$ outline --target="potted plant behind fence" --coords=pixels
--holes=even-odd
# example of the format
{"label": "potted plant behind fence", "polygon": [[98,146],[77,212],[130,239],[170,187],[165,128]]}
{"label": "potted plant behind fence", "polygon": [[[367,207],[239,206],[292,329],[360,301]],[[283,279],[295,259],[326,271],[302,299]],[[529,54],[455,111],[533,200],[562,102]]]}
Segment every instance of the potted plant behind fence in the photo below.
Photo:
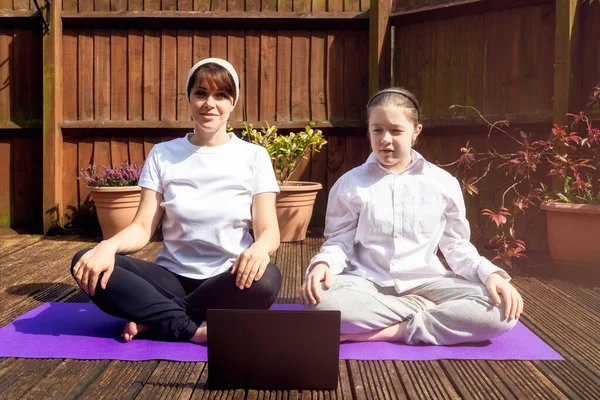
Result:
{"label": "potted plant behind fence", "polygon": [[115,235],[131,223],[137,211],[140,202],[141,188],[137,186],[142,169],[142,164],[123,163],[113,169],[103,165],[91,165],[81,170],[80,179],[84,180],[90,192],[94,202],[99,223],[105,240]]}
{"label": "potted plant behind fence", "polygon": [[[564,126],[554,125],[546,140],[534,140],[531,135],[519,130],[508,131],[506,120],[489,124],[487,149],[479,152],[467,145],[461,149],[462,155],[458,160],[445,166],[457,166],[457,175],[466,193],[475,195],[490,170],[497,168],[506,172],[506,181],[493,183],[501,195],[500,206],[495,210],[488,208],[482,210],[482,214],[490,219],[495,230],[489,244],[495,251],[495,260],[510,267],[515,259],[524,257],[526,249],[524,241],[515,236],[515,220],[523,217],[528,210],[539,208],[545,211],[548,243],[552,258],[558,265],[573,266],[600,266],[600,130],[592,126],[592,122],[583,112],[568,115],[571,124]],[[507,139],[515,143],[516,151],[502,154],[489,146],[489,139],[492,134],[506,135]],[[600,104],[600,86],[597,86],[591,96],[590,106],[597,109]],[[555,182],[545,184],[540,177],[540,171],[547,171],[547,179]],[[474,167],[479,164],[485,166],[482,170]]]}
{"label": "potted plant behind fence", "polygon": [[289,181],[300,164],[300,161],[309,155],[319,151],[327,142],[324,138],[321,130],[311,128],[306,125],[305,130],[297,133],[291,132],[285,135],[278,134],[276,125],[268,125],[258,130],[254,128],[252,124],[247,124],[242,132],[242,137],[247,138],[249,142],[262,146],[267,150],[272,161],[276,177],[280,187],[280,192],[277,197],[277,212],[281,241],[286,242],[300,241],[305,239],[309,222],[311,218],[317,193],[322,187],[321,183],[301,181]]}

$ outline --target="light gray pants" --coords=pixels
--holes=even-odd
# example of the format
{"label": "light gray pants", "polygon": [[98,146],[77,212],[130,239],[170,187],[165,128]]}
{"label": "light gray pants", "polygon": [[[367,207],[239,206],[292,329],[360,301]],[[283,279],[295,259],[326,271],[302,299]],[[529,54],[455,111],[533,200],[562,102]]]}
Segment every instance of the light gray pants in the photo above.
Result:
{"label": "light gray pants", "polygon": [[501,335],[514,327],[517,321],[504,319],[504,303],[497,307],[483,284],[455,278],[441,278],[397,295],[394,287],[381,287],[361,277],[343,274],[334,276],[334,283],[330,289],[322,290],[322,301],[317,305],[309,308],[320,310],[341,310],[341,333],[346,334],[372,331],[388,327],[408,319],[404,341],[408,344],[417,344],[422,343],[444,345],[468,342],[480,342]]}

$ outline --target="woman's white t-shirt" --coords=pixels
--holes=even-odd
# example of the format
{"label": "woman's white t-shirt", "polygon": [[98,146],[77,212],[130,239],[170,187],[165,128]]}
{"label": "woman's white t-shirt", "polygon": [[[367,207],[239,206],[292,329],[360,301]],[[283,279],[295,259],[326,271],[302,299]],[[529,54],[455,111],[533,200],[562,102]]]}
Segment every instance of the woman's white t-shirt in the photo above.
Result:
{"label": "woman's white t-shirt", "polygon": [[192,133],[184,137],[157,144],[152,149],[145,162],[138,185],[160,193],[164,196],[160,206],[165,210],[162,222],[163,249],[156,258],[156,263],[177,274],[196,279],[205,279],[226,271],[240,254],[254,242],[249,232],[251,226],[251,208],[253,195],[265,192],[280,192],[268,154],[265,148],[241,140],[233,134],[226,144],[214,147],[199,147],[188,141]]}

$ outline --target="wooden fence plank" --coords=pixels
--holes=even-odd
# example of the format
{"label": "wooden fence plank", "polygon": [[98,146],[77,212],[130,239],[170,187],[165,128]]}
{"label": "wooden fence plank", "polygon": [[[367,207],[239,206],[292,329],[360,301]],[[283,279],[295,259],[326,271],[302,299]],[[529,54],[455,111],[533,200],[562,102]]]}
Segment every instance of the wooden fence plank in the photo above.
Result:
{"label": "wooden fence plank", "polygon": [[177,11],[177,0],[161,0],[161,10],[166,11]]}
{"label": "wooden fence plank", "polygon": [[371,95],[377,92],[378,90],[389,86],[391,74],[391,25],[389,19],[392,5],[392,1],[387,1],[371,0],[371,4],[369,12],[369,26],[371,27],[369,32],[369,94]]}
{"label": "wooden fence plank", "polygon": [[10,96],[12,88],[11,79],[10,63],[5,61],[13,59],[12,51],[13,47],[13,29],[2,29],[0,32],[0,60],[3,60],[0,63],[0,88],[4,89],[0,91],[0,120],[11,120],[11,96]]}
{"label": "wooden fence plank", "polygon": [[144,141],[142,137],[137,136],[129,137],[129,147],[128,145],[129,157],[130,163],[135,164],[143,164],[145,159],[144,150]]}
{"label": "wooden fence plank", "polygon": [[77,211],[78,205],[78,181],[77,179],[79,174],[78,169],[78,141],[76,137],[65,137],[63,141],[63,172],[62,177],[63,181],[62,185],[63,189],[63,196],[65,220],[65,226],[69,226],[72,222]]}
{"label": "wooden fence plank", "polygon": [[344,119],[344,89],[345,85],[344,78],[344,66],[343,62],[344,52],[344,40],[343,31],[329,31],[327,38],[327,72],[326,76],[327,104],[328,121],[339,121]]}
{"label": "wooden fence plank", "polygon": [[211,56],[211,31],[196,30],[194,31],[193,46],[193,64],[203,59]]}
{"label": "wooden fence plank", "polygon": [[111,78],[110,59],[110,31],[103,29],[101,30],[97,29],[94,33],[94,120],[106,120],[110,119],[110,101],[111,97],[110,92],[111,87],[110,82]]}
{"label": "wooden fence plank", "polygon": [[[483,14],[477,14],[468,19],[467,23],[468,27],[467,42],[467,59],[466,63],[467,67],[466,72],[467,73],[466,88],[465,105],[472,106],[482,111],[483,103],[483,86],[480,80],[483,79],[484,55],[484,19]],[[479,79],[475,79],[477,76]]]}
{"label": "wooden fence plank", "polygon": [[211,11],[227,11],[227,5],[228,1],[226,0],[212,0],[211,3]]}
{"label": "wooden fence plank", "polygon": [[[160,31],[148,29],[144,31],[143,72],[143,120],[156,121],[160,120],[160,67],[161,35]],[[145,7],[149,4],[145,2]]]}
{"label": "wooden fence plank", "polygon": [[127,11],[128,7],[127,6],[127,0],[111,0],[110,3],[110,7],[111,11]]}
{"label": "wooden fence plank", "polygon": [[12,162],[12,157],[13,139],[0,137],[0,228],[10,228],[13,217],[13,193],[12,189],[13,181],[12,170],[11,166]]}
{"label": "wooden fence plank", "polygon": [[144,8],[144,0],[128,0],[128,10],[131,11],[142,11]]}
{"label": "wooden fence plank", "polygon": [[309,88],[311,60],[310,55],[310,31],[294,31],[292,38],[291,89],[291,119],[295,121],[306,121],[310,120],[310,101]]}
{"label": "wooden fence plank", "polygon": [[260,120],[269,122],[270,123],[274,122],[277,118],[278,88],[279,84],[277,80],[277,55],[278,39],[276,31],[262,31],[260,42],[260,83],[256,85],[259,90],[260,102]]}
{"label": "wooden fence plank", "polygon": [[326,47],[327,31],[311,31],[310,58],[310,98],[311,120],[316,121],[324,121],[327,117],[327,107],[325,81],[326,62]]}
{"label": "wooden fence plank", "polygon": [[109,167],[112,165],[111,160],[110,141],[110,137],[101,136],[97,136],[94,141],[93,158],[93,163],[97,165],[103,165]]}
{"label": "wooden fence plank", "polygon": [[[93,154],[94,146],[94,141],[93,137],[80,137],[78,144],[78,173],[83,169],[94,162]],[[79,198],[79,206],[80,208],[89,203],[89,191],[86,184],[84,180],[79,180],[78,188]]]}
{"label": "wooden fence plank", "polygon": [[227,43],[228,55],[227,59],[233,66],[238,73],[240,84],[240,92],[238,102],[231,114],[230,119],[232,121],[240,121],[244,120],[245,97],[246,85],[245,60],[245,43],[244,32],[239,30],[229,30],[228,33],[228,45]]}
{"label": "wooden fence plank", "polygon": [[[114,29],[111,31],[110,72],[110,120],[125,120],[127,117],[127,81],[128,77],[127,64],[128,51],[127,44],[127,31],[122,29]],[[106,81],[104,84],[108,86]]]}
{"label": "wooden fence plank", "polygon": [[300,12],[307,12],[311,11],[311,0],[293,0],[293,11]]}
{"label": "wooden fence plank", "polygon": [[277,45],[277,73],[276,120],[279,121],[290,121],[291,119],[290,111],[291,95],[291,74],[292,52],[292,31],[283,30],[278,32]]}
{"label": "wooden fence plank", "polygon": [[[12,62],[9,62],[11,71],[9,81],[11,102],[10,100],[11,118],[14,121],[27,121],[36,119],[34,114],[34,105],[40,103],[39,98],[41,91],[37,90],[41,85],[36,85],[36,83],[42,76],[33,74],[40,71],[33,71],[35,66],[40,64],[34,60],[39,60],[41,55],[41,46],[36,46],[38,43],[34,40],[37,33],[31,29],[15,29],[13,38],[12,49]],[[37,119],[41,119],[38,114]]]}
{"label": "wooden fence plank", "polygon": [[293,6],[294,0],[278,0],[277,3],[277,11],[282,12],[288,12],[293,11]]}
{"label": "wooden fence plank", "polygon": [[159,11],[161,8],[161,0],[144,0],[144,10],[147,11]]}
{"label": "wooden fence plank", "polygon": [[143,77],[144,61],[143,57],[144,49],[144,34],[143,30],[135,29],[128,30],[128,77],[127,81],[128,89],[128,103],[127,105],[128,119],[139,121],[143,119],[143,98],[144,88]]}
{"label": "wooden fence plank", "polygon": [[94,0],[94,11],[109,11],[110,9],[110,1],[100,0]]}
{"label": "wooden fence plank", "polygon": [[160,83],[161,81],[160,100],[160,119],[171,121],[176,119],[177,95],[177,90],[176,86],[177,82],[177,32],[174,30],[163,30],[162,35],[161,48]]}
{"label": "wooden fence plank", "polygon": [[178,0],[178,2],[177,7],[178,11],[191,11],[193,10],[193,6],[194,0]]}
{"label": "wooden fence plank", "polygon": [[78,40],[78,80],[78,106],[79,120],[94,120],[94,38],[92,30],[80,30]]}
{"label": "wooden fence plank", "polygon": [[328,0],[328,11],[331,12],[342,12],[343,10],[343,0]]}
{"label": "wooden fence plank", "polygon": [[125,162],[130,162],[129,158],[128,145],[128,138],[120,136],[112,136],[110,139],[110,149],[112,168],[116,167],[120,165]]}
{"label": "wooden fence plank", "polygon": [[85,1],[86,0],[79,0],[78,3],[78,10],[79,12],[83,12],[94,11],[94,2],[89,0]]}
{"label": "wooden fence plank", "polygon": [[187,75],[191,66],[197,61],[192,59],[193,53],[193,40],[192,31],[188,30],[177,30],[177,81],[176,85],[177,101],[177,120],[189,120],[190,118],[189,108],[187,100],[187,89],[185,86]]}
{"label": "wooden fence plank", "polygon": [[211,47],[210,51],[211,57],[216,57],[224,59],[228,58],[227,57],[227,32],[224,30],[213,30],[211,38]]}
{"label": "wooden fence plank", "polygon": [[[245,88],[241,91],[245,93],[245,120],[250,121],[254,121],[259,120],[259,112],[260,102],[265,89],[264,82],[261,85],[260,70],[261,57],[265,54],[261,50],[261,38],[260,31],[254,30],[246,30],[245,57],[246,68],[245,81]],[[273,60],[275,55],[269,54]]]}
{"label": "wooden fence plank", "polygon": [[[78,12],[78,0],[63,0],[63,11],[66,12],[74,12],[74,13]],[[9,4],[12,0],[8,0]]]}
{"label": "wooden fence plank", "polygon": [[[415,84],[420,88],[420,94],[421,98],[419,99],[422,103],[422,114],[425,116],[433,116],[435,112],[435,100],[437,93],[436,76],[437,78],[436,62],[437,44],[435,26],[436,22],[426,22],[423,26],[423,52],[421,56],[421,64],[423,67],[419,74],[422,84]],[[411,51],[418,51],[414,47]],[[411,38],[406,39],[410,41]],[[418,65],[414,67],[419,68]]]}
{"label": "wooden fence plank", "polygon": [[29,0],[13,0],[13,10],[30,10],[30,7]]}
{"label": "wooden fence plank", "polygon": [[359,83],[362,77],[357,74],[360,72],[356,65],[362,61],[357,55],[359,53],[360,43],[359,31],[351,30],[344,31],[344,73],[343,78],[345,83],[344,88],[344,112],[345,120],[360,120],[362,106],[359,102],[360,97],[360,90]]}
{"label": "wooden fence plank", "polygon": [[333,136],[328,137],[328,144],[326,145],[327,153],[327,190],[328,192],[338,179],[348,170],[347,166],[346,153],[345,137]]}
{"label": "wooden fence plank", "polygon": [[156,144],[160,142],[160,138],[154,137],[144,137],[144,153],[145,157],[143,158],[147,158],[148,155],[151,150],[154,146]]}
{"label": "wooden fence plank", "polygon": [[63,95],[65,99],[63,103],[63,117],[67,120],[77,120],[78,113],[77,100],[78,49],[78,39],[77,30],[65,29],[63,39],[64,64],[63,75]]}
{"label": "wooden fence plank", "polygon": [[194,0],[194,11],[211,11],[211,0]]}

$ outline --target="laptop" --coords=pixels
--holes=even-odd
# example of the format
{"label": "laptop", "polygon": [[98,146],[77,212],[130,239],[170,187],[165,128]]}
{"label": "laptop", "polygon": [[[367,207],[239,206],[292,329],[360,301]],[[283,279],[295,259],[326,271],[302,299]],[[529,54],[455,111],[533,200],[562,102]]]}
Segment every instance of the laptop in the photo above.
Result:
{"label": "laptop", "polygon": [[279,389],[318,390],[335,389],[338,383],[339,359],[340,311],[277,310],[248,310],[244,309],[230,310],[213,309],[207,311],[208,341],[208,388],[213,389]]}

